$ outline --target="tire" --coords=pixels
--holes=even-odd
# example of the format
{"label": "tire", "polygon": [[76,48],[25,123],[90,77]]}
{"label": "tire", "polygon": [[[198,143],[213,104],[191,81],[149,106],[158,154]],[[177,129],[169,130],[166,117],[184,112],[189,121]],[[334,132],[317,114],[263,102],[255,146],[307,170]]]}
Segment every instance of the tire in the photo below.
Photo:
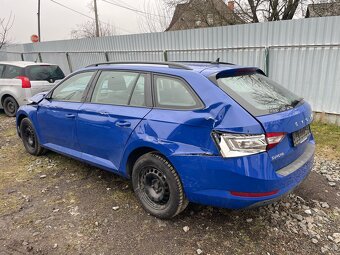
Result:
{"label": "tire", "polygon": [[186,208],[188,202],[183,191],[182,184],[178,175],[172,165],[163,157],[155,153],[147,153],[139,158],[134,165],[132,175],[132,183],[135,194],[145,210],[153,216],[163,219],[169,219],[174,217]]}
{"label": "tire", "polygon": [[4,111],[7,116],[12,117],[16,116],[16,113],[19,107],[18,103],[17,102],[13,97],[9,96],[4,99],[3,104]]}
{"label": "tire", "polygon": [[44,154],[47,150],[40,146],[36,133],[36,132],[32,123],[28,118],[24,118],[21,122],[20,126],[20,130],[21,138],[25,147],[26,151],[32,155],[37,156]]}

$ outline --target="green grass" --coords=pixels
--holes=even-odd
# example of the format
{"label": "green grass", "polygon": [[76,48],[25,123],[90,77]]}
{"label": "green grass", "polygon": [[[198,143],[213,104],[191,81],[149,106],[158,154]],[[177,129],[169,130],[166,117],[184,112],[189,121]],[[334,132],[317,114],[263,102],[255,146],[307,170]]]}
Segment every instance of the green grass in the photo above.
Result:
{"label": "green grass", "polygon": [[335,157],[339,158],[340,156],[340,127],[336,125],[332,124],[327,124],[319,122],[314,122],[311,127],[317,146],[317,152],[324,154],[331,157]]}

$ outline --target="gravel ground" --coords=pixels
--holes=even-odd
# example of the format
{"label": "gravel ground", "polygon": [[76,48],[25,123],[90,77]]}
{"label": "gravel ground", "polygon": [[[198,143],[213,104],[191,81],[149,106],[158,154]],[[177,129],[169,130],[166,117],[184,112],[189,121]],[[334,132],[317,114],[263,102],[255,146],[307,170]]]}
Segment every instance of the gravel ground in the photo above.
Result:
{"label": "gravel ground", "polygon": [[233,211],[190,204],[186,210],[176,218],[169,221],[162,221],[146,214],[140,206],[135,198],[128,181],[112,174],[51,152],[39,158],[31,156],[25,152],[21,142],[16,134],[13,118],[8,118],[0,111],[0,254],[266,254],[340,254],[340,161],[327,159],[324,155],[317,155],[314,169],[305,182],[290,195],[280,201],[268,206],[244,211]]}

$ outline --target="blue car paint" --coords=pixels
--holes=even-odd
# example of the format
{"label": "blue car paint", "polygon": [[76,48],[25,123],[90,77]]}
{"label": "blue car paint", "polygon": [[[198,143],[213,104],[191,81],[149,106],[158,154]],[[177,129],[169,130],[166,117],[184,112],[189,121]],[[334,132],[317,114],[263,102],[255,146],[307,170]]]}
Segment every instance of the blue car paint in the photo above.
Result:
{"label": "blue car paint", "polygon": [[[80,70],[133,70],[177,76],[187,81],[205,105],[202,109],[190,110],[173,110],[144,107],[119,106],[82,103],[50,102],[44,99],[37,105],[21,106],[17,114],[17,124],[26,115],[35,126],[39,142],[46,148],[130,178],[127,166],[129,155],[140,148],[158,151],[166,157],[176,169],[181,179],[185,193],[189,201],[203,204],[237,209],[247,207],[259,202],[279,197],[297,186],[309,174],[313,160],[312,155],[303,166],[287,176],[279,176],[276,171],[291,163],[303,154],[307,146],[314,146],[313,136],[297,147],[293,147],[291,133],[312,122],[310,106],[305,102],[296,108],[286,111],[255,118],[208,79],[211,75],[221,71],[231,73],[243,67],[230,65],[190,64],[193,71],[155,66],[129,65],[122,65],[91,67]],[[265,132],[288,132],[284,140],[273,149],[263,153],[237,158],[222,158],[211,136],[213,130],[232,133],[261,134]],[[257,198],[232,196],[229,191],[248,192],[267,192],[279,189],[278,194]],[[47,106],[54,106],[64,114],[53,113],[53,108],[49,110]],[[117,127],[117,123],[123,123],[127,119],[132,125]],[[272,157],[284,152],[284,159]],[[66,119],[65,114],[76,115]],[[301,120],[305,121],[302,125]]]}

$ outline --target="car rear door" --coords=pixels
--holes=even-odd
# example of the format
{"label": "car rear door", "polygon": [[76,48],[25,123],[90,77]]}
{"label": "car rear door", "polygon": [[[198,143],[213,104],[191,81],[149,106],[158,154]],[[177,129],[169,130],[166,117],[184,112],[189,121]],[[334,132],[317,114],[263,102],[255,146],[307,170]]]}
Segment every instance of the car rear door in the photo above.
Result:
{"label": "car rear door", "polygon": [[151,109],[149,101],[151,97],[150,80],[150,74],[134,72],[105,70],[107,71],[102,71],[86,102],[80,107],[77,122],[77,135],[78,137],[83,159],[91,162],[112,171],[118,171],[123,152],[124,147],[133,131],[143,118]]}
{"label": "car rear door", "polygon": [[39,105],[37,112],[37,117],[39,126],[38,131],[41,139],[41,143],[48,148],[76,156],[80,157],[79,146],[76,135],[76,120],[80,106],[81,106],[87,92],[88,87],[96,73],[93,71],[87,71],[75,74],[69,77],[61,83],[52,91],[46,97]]}

